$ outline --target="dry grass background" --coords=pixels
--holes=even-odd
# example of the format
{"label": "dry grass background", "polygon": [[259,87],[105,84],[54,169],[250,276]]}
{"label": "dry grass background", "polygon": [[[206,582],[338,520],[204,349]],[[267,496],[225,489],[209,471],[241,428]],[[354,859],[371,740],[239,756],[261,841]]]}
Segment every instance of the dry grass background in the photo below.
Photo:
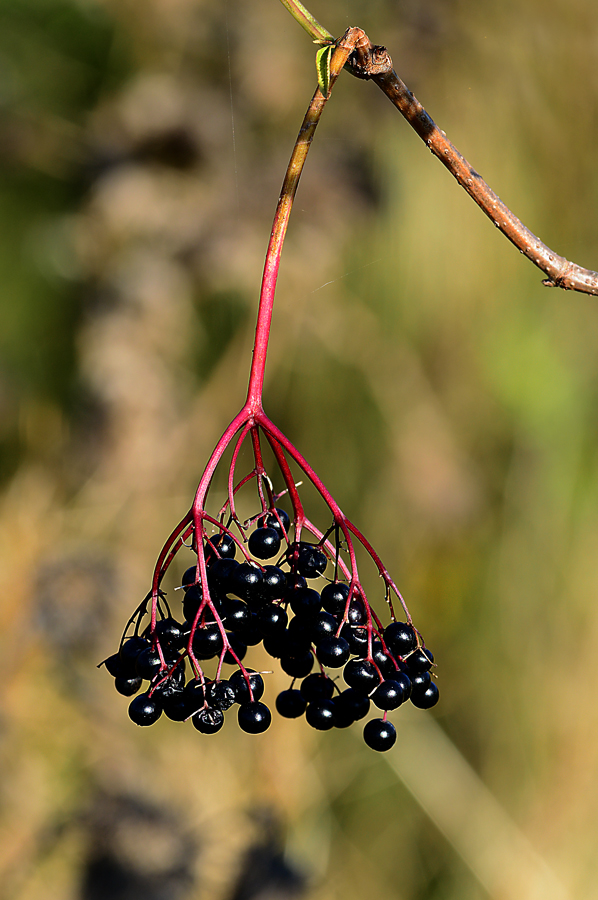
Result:
{"label": "dry grass background", "polygon": [[[442,701],[432,714],[400,712],[396,748],[379,758],[352,733],[316,734],[303,723],[279,721],[260,739],[243,735],[232,722],[213,740],[170,722],[137,730],[98,661],[113,651],[125,619],[144,593],[159,546],[188,505],[208,452],[244,398],[261,265],[283,171],[314,81],[313,47],[276,0],[1,0],[0,5],[0,256],[4,301],[0,312],[2,705],[0,719],[0,896],[18,900],[287,900],[355,900],[369,895],[395,900],[588,900],[598,895],[598,720],[593,667],[598,645],[598,314],[595,299],[546,290],[539,275],[486,221],[372,85],[340,79],[309,158],[285,249],[267,374],[266,409],[303,452],[387,561],[438,661]],[[456,145],[522,219],[560,254],[597,267],[598,14],[591,0],[511,0],[499,5],[460,0],[314,0],[313,12],[335,34],[356,23],[391,51],[397,69]],[[286,680],[271,676],[269,698]]]}

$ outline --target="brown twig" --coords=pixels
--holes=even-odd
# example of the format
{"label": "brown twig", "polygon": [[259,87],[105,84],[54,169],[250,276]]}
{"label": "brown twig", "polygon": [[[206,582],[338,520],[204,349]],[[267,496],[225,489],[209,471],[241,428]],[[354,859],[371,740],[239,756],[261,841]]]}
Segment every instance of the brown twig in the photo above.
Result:
{"label": "brown twig", "polygon": [[387,96],[433,153],[438,158],[483,211],[515,246],[549,277],[543,281],[543,285],[598,295],[598,273],[575,264],[560,256],[547,246],[523,224],[499,198],[446,137],[394,70],[391,58],[385,47],[372,45],[366,34],[362,31],[360,40],[346,67],[356,77],[373,80]]}

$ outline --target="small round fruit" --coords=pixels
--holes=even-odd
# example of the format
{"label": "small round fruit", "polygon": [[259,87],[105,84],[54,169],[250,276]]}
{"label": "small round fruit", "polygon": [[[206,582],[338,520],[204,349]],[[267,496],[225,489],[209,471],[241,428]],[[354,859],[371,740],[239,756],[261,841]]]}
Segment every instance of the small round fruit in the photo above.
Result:
{"label": "small round fruit", "polygon": [[192,722],[194,726],[200,733],[207,734],[215,734],[223,727],[224,721],[224,713],[220,710],[214,709],[209,707],[205,707],[192,716]]}
{"label": "small round fruit", "polygon": [[370,701],[367,696],[353,688],[348,688],[340,693],[335,699],[335,703],[341,709],[343,709],[352,716],[353,721],[357,721],[364,718],[368,714],[370,707]]}
{"label": "small round fruit", "polygon": [[235,693],[235,701],[239,704],[260,700],[264,692],[265,687],[262,675],[250,669],[246,670],[248,676],[250,681],[253,698],[251,697],[245,676],[239,668],[230,676],[229,683]]}
{"label": "small round fruit", "polygon": [[439,699],[439,690],[435,683],[432,680],[425,690],[421,690],[413,689],[411,695],[411,703],[418,708],[423,709],[429,709],[436,705]]}
{"label": "small round fruit", "polygon": [[326,675],[322,673],[314,673],[307,676],[302,682],[300,687],[300,691],[307,701],[312,702],[320,700],[330,700],[334,692],[334,682]]}
{"label": "small round fruit", "polygon": [[228,649],[224,655],[223,660],[224,664],[235,665],[244,658],[247,652],[247,645],[236,633],[229,633],[227,636],[228,642],[235,655]]}
{"label": "small round fruit", "polygon": [[218,626],[214,623],[197,629],[193,638],[193,651],[196,657],[203,660],[211,659],[222,651],[223,645],[223,638]]}
{"label": "small round fruit", "polygon": [[381,679],[379,674],[372,662],[365,660],[351,660],[346,665],[343,672],[344,679],[348,685],[368,694],[380,683]]}
{"label": "small round fruit", "polygon": [[367,628],[360,626],[355,626],[345,623],[341,630],[341,636],[347,641],[351,653],[357,655],[362,656],[367,654],[368,640],[368,635]]}
{"label": "small round fruit", "polygon": [[258,528],[267,527],[272,528],[278,532],[281,538],[284,536],[283,529],[288,534],[291,522],[288,514],[283,508],[276,508],[275,511],[271,511],[266,515],[260,517],[257,521]]}
{"label": "small round fruit", "polygon": [[184,642],[184,635],[182,625],[170,616],[156,623],[155,634],[159,641],[162,647],[170,647],[179,648],[183,646]]}
{"label": "small round fruit", "polygon": [[124,696],[132,696],[137,693],[141,686],[143,678],[136,676],[117,676],[115,679],[115,688],[117,692]]}
{"label": "small round fruit", "polygon": [[286,611],[280,606],[274,603],[267,603],[256,612],[258,626],[263,636],[270,636],[279,634],[285,631],[288,621],[288,616]]}
{"label": "small round fruit", "polygon": [[321,664],[330,668],[340,668],[349,660],[350,650],[348,642],[342,637],[332,637],[324,637],[317,645],[316,650],[316,654],[318,659]]}
{"label": "small round fruit", "polygon": [[265,732],[271,724],[271,713],[268,707],[262,703],[258,701],[251,703],[245,703],[239,706],[238,715],[238,722],[241,729],[246,732],[252,734],[259,734]]}
{"label": "small round fruit", "polygon": [[114,677],[124,677],[127,673],[126,667],[124,667],[119,653],[115,653],[100,663],[98,668],[104,665],[107,671]]}
{"label": "small round fruit", "polygon": [[157,647],[148,646],[139,653],[136,660],[135,668],[137,676],[143,679],[151,680],[160,670],[162,666],[162,662]]}
{"label": "small round fruit", "polygon": [[261,569],[256,566],[246,562],[240,564],[235,570],[230,579],[230,591],[242,599],[248,601],[255,597],[259,596],[263,580],[263,574]]}
{"label": "small round fruit", "polygon": [[307,700],[299,690],[293,689],[289,689],[279,693],[276,699],[276,708],[279,714],[286,718],[297,718],[303,715],[306,709],[307,704]]}
{"label": "small round fruit", "polygon": [[311,651],[307,651],[299,656],[285,656],[281,657],[281,667],[285,673],[294,678],[302,678],[310,673],[313,666],[314,658]]}
{"label": "small round fruit", "polygon": [[344,613],[349,593],[349,585],[342,582],[332,582],[324,586],[321,592],[321,598],[324,609],[334,615],[336,615]]}
{"label": "small round fruit", "polygon": [[278,600],[283,599],[287,585],[287,579],[285,573],[278,566],[270,565],[265,565],[263,573],[263,578],[261,592],[265,601]]}
{"label": "small round fruit", "polygon": [[148,640],[139,636],[134,636],[125,641],[120,648],[119,655],[123,666],[129,670],[135,667],[135,663],[140,652],[151,645]]}
{"label": "small round fruit", "polygon": [[217,558],[234,558],[236,554],[236,541],[229,535],[223,533],[213,537],[206,542],[205,547],[205,558],[208,565]]}
{"label": "small round fruit", "polygon": [[395,621],[390,623],[384,631],[384,639],[387,646],[393,654],[404,657],[411,652],[417,647],[417,636],[414,628],[409,624]]}
{"label": "small round fruit", "polygon": [[314,590],[306,587],[304,588],[298,588],[293,591],[290,600],[291,609],[297,616],[313,616],[321,610],[321,601],[320,594]]}
{"label": "small round fruit", "polygon": [[335,706],[332,700],[321,700],[309,703],[306,709],[306,719],[309,725],[318,730],[329,730],[334,727],[335,721]]}
{"label": "small round fruit", "polygon": [[426,648],[418,648],[405,659],[409,672],[416,674],[431,670],[434,658],[432,653]]}
{"label": "small round fruit", "polygon": [[396,730],[393,724],[383,719],[372,719],[365,725],[363,734],[365,743],[372,749],[381,752],[389,750],[396,743]]}
{"label": "small round fruit", "polygon": [[248,541],[248,551],[255,557],[261,560],[271,559],[279,553],[281,545],[281,539],[279,533],[273,528],[267,526],[262,528],[256,528],[251,534]]}
{"label": "small round fruit", "polygon": [[393,710],[399,707],[407,698],[402,684],[394,680],[385,680],[378,686],[372,694],[371,699],[378,708],[382,710]]}
{"label": "small round fruit", "polygon": [[129,706],[128,711],[129,716],[134,723],[141,726],[148,726],[153,724],[161,717],[162,709],[158,703],[146,693],[142,693],[135,697]]}
{"label": "small round fruit", "polygon": [[306,578],[317,578],[323,574],[327,565],[327,557],[318,546],[302,542],[300,546],[297,561],[297,571]]}
{"label": "small round fruit", "polygon": [[226,680],[221,680],[207,684],[206,693],[206,699],[209,706],[223,712],[230,708],[235,702],[236,698],[236,694],[233,686]]}
{"label": "small round fruit", "polygon": [[311,639],[316,644],[327,637],[334,637],[338,626],[336,620],[332,614],[324,611],[320,611],[309,625],[309,631]]}

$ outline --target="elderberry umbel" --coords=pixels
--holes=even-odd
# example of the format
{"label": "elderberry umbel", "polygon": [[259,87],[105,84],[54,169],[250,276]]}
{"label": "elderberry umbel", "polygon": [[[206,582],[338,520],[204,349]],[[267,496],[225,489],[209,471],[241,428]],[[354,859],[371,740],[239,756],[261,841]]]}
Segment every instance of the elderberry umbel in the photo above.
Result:
{"label": "elderberry umbel", "polygon": [[[401,594],[374,548],[344,513],[312,467],[264,412],[262,398],[265,366],[279,261],[292,203],[308,148],[327,98],[317,90],[310,104],[287,170],[272,230],[263,277],[247,400],[218,442],[204,470],[192,506],[168,538],[157,559],[150,591],[128,620],[118,651],[103,662],[120,694],[131,698],[128,715],[138,726],[152,725],[163,715],[175,722],[190,721],[202,735],[216,734],[232,715],[247,734],[262,734],[272,723],[264,674],[245,667],[244,660],[258,644],[289,677],[290,685],[273,702],[280,717],[305,718],[309,726],[321,731],[346,728],[374,713],[362,728],[365,744],[377,751],[389,750],[397,734],[387,715],[407,702],[426,710],[438,702],[434,659],[414,625]],[[367,597],[358,569],[358,556],[373,562],[382,586],[380,604],[388,617],[385,625]],[[336,44],[330,63],[330,89],[363,33],[351,28]],[[226,498],[220,509],[208,510],[208,492],[229,448]],[[180,553],[193,552],[193,564],[181,575],[179,591],[167,599],[164,577]],[[298,488],[309,482],[325,505],[321,524],[309,520]],[[241,475],[238,471],[246,443],[250,448],[251,462]],[[392,598],[398,598],[403,612],[397,620]],[[267,472],[264,452],[267,448],[271,461]],[[293,466],[303,480],[296,483]]]}

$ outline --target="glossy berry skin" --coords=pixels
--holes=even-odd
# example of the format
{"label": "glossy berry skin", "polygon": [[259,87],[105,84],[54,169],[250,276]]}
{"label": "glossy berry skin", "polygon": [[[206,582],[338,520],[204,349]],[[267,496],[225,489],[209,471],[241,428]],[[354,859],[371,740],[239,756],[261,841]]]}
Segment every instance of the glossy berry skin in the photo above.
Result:
{"label": "glossy berry skin", "polygon": [[346,583],[340,582],[332,582],[324,586],[321,592],[321,599],[323,608],[327,611],[334,615],[344,614],[347,600],[349,593],[349,587]]}
{"label": "glossy berry skin", "polygon": [[336,620],[333,615],[324,611],[320,611],[309,625],[310,640],[317,644],[326,637],[334,637],[338,626]]}
{"label": "glossy berry skin", "polygon": [[202,589],[200,585],[193,585],[185,592],[185,596],[183,599],[183,614],[188,622],[193,622],[197,613],[203,598]]}
{"label": "glossy berry skin", "polygon": [[283,570],[276,566],[272,565],[268,565],[264,567],[261,591],[262,596],[265,601],[278,600],[283,598],[287,587],[287,579]]}
{"label": "glossy berry skin", "polygon": [[234,572],[238,569],[239,564],[235,559],[223,557],[225,558],[214,559],[209,568],[208,573],[208,583],[211,594],[218,594],[224,597],[229,589]]}
{"label": "glossy berry skin", "polygon": [[317,546],[302,542],[299,548],[296,566],[297,571],[306,578],[310,579],[320,577],[324,572],[327,565],[327,557]]}
{"label": "glossy berry skin", "polygon": [[172,618],[168,617],[156,623],[155,635],[162,647],[182,648],[184,642],[184,632],[181,624]]}
{"label": "glossy berry skin", "polygon": [[334,691],[334,682],[327,676],[321,673],[314,673],[307,676],[302,682],[300,687],[300,691],[307,701],[310,702],[321,700],[328,700],[332,698]]}
{"label": "glossy berry skin", "polygon": [[382,719],[372,719],[365,725],[363,734],[365,743],[372,749],[381,752],[389,750],[396,743],[396,730],[393,724]]}
{"label": "glossy berry skin", "polygon": [[259,734],[265,732],[271,724],[271,713],[268,707],[260,701],[245,703],[239,706],[238,715],[238,722],[241,729],[246,732],[252,734]]}
{"label": "glossy berry skin", "polygon": [[321,610],[321,599],[319,593],[312,589],[306,587],[304,588],[298,588],[293,591],[291,596],[290,603],[292,611],[298,616],[313,616]]}
{"label": "glossy berry skin", "polygon": [[411,699],[411,703],[419,709],[429,709],[436,705],[439,699],[439,691],[434,681],[431,681],[425,690],[421,689],[412,688]]}
{"label": "glossy berry skin", "polygon": [[234,558],[236,554],[236,544],[233,538],[226,534],[221,534],[213,537],[206,542],[205,547],[205,558],[208,565],[214,560],[218,558]]}
{"label": "glossy berry skin", "polygon": [[343,672],[344,679],[349,686],[368,694],[380,683],[380,676],[372,662],[365,660],[351,660],[346,665]]}
{"label": "glossy berry skin", "polygon": [[162,664],[159,652],[155,647],[149,646],[142,650],[137,657],[135,667],[137,675],[143,679],[151,680],[156,673],[160,671]]}
{"label": "glossy berry skin", "polygon": [[398,670],[390,656],[384,652],[382,643],[378,640],[372,641],[372,658],[380,670],[383,677],[388,679],[392,679],[398,674]]}
{"label": "glossy berry skin", "polygon": [[223,611],[224,612],[223,623],[227,629],[235,631],[249,624],[252,615],[251,611],[245,602],[235,597],[231,598],[227,598]]}
{"label": "glossy berry skin", "polygon": [[414,628],[410,624],[395,621],[389,624],[384,631],[384,639],[387,646],[393,654],[404,657],[417,648],[417,636]]}
{"label": "glossy berry skin", "polygon": [[350,654],[350,650],[349,645],[343,637],[324,637],[317,645],[316,650],[316,654],[321,664],[330,668],[340,668],[349,660]]}
{"label": "glossy berry skin", "polygon": [[431,676],[429,670],[421,673],[411,673],[408,677],[411,684],[411,692],[422,694],[426,691],[431,682]]}
{"label": "glossy berry skin", "polygon": [[263,633],[259,625],[259,622],[256,614],[252,612],[250,618],[247,622],[236,629],[236,632],[241,639],[249,646],[254,646],[260,643],[263,637]]}
{"label": "glossy berry skin", "polygon": [[115,679],[115,688],[117,692],[124,696],[132,696],[137,693],[141,686],[142,682],[142,678],[137,676],[117,676]]}
{"label": "glossy berry skin", "polygon": [[129,716],[134,723],[141,726],[148,726],[154,724],[161,716],[162,710],[159,704],[146,693],[142,693],[135,697],[129,706],[128,711]]}
{"label": "glossy berry skin", "polygon": [[311,651],[307,651],[299,656],[285,656],[281,657],[281,667],[285,673],[295,678],[301,678],[309,674],[313,666],[314,658]]}
{"label": "glossy berry skin", "polygon": [[222,711],[208,707],[205,707],[192,716],[192,722],[194,726],[200,733],[209,735],[217,733],[223,727],[224,721],[224,715]]}
{"label": "glossy berry skin", "polygon": [[349,609],[347,612],[347,621],[352,625],[365,625],[367,622],[367,616],[363,602],[359,599],[353,599],[350,604]]}
{"label": "glossy berry skin", "polygon": [[219,654],[223,648],[223,640],[221,632],[216,624],[210,624],[197,629],[193,638],[193,650],[197,658],[204,660],[210,659]]}
{"label": "glossy berry skin", "polygon": [[186,569],[182,577],[181,583],[183,587],[187,590],[190,586],[195,584],[197,580],[197,567],[198,566],[194,565]]}
{"label": "glossy berry skin", "polygon": [[408,670],[414,674],[419,674],[431,669],[434,658],[432,652],[424,648],[419,648],[407,657],[406,661],[408,668]]}
{"label": "glossy berry skin", "polygon": [[319,700],[308,704],[306,710],[306,719],[309,725],[318,730],[329,730],[334,727],[335,721],[335,704],[330,700]]}
{"label": "glossy berry skin", "polygon": [[370,698],[378,708],[382,710],[393,710],[397,708],[407,699],[403,687],[399,682],[392,680],[385,680],[375,689]]}
{"label": "glossy berry skin", "polygon": [[281,539],[278,531],[270,527],[264,527],[262,528],[256,528],[251,534],[248,541],[248,551],[255,557],[261,560],[271,559],[279,553],[281,545]]}
{"label": "glossy berry skin", "polygon": [[283,529],[288,534],[291,522],[288,514],[283,508],[276,508],[277,517],[272,511],[265,516],[261,516],[257,521],[258,528],[269,527],[277,531],[280,537],[284,537]]}
{"label": "glossy berry skin", "polygon": [[282,607],[272,603],[267,603],[256,612],[257,622],[263,636],[268,636],[280,634],[285,631],[288,621],[288,617],[287,613]]}
{"label": "glossy berry skin", "polygon": [[242,599],[248,601],[259,596],[263,578],[262,571],[256,566],[246,563],[241,563],[234,572],[230,580],[230,591]]}
{"label": "glossy berry skin", "polygon": [[[241,670],[237,669],[230,677],[229,684],[233,689],[235,694],[235,702],[239,704],[247,703],[252,701],[246,680]],[[253,701],[258,701],[263,695],[265,687],[262,675],[252,670],[247,670],[251,685],[253,696]]]}
{"label": "glossy berry skin", "polygon": [[335,703],[340,708],[344,709],[350,713],[354,722],[363,718],[368,714],[370,707],[370,701],[367,696],[353,688],[348,688],[340,693],[335,699]]}
{"label": "glossy berry skin", "polygon": [[290,689],[279,693],[276,699],[276,708],[279,714],[286,718],[297,718],[303,715],[307,706],[307,700],[299,690],[294,689]]}
{"label": "glossy berry skin", "polygon": [[123,666],[130,670],[134,671],[137,658],[141,651],[150,646],[150,642],[140,636],[136,636],[130,638],[124,642],[120,649],[119,654]]}
{"label": "glossy berry skin", "polygon": [[361,626],[355,626],[345,623],[341,630],[341,636],[347,641],[351,653],[360,656],[367,654],[368,640],[368,634],[367,629]]}

